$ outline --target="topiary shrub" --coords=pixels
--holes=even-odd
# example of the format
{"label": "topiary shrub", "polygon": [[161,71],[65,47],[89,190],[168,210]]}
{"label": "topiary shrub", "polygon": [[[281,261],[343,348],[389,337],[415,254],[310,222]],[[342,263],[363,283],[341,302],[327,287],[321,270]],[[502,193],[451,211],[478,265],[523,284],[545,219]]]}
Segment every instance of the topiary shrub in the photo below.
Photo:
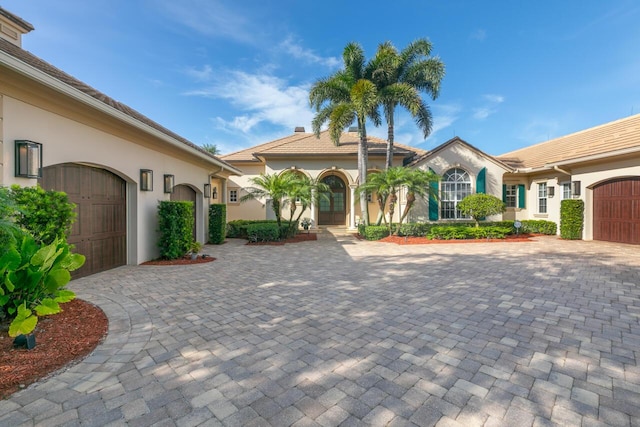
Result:
{"label": "topiary shrub", "polygon": [[386,226],[366,226],[364,229],[364,233],[363,237],[367,240],[376,241],[374,240],[379,240],[388,236],[389,234],[389,228]]}
{"label": "topiary shrub", "polygon": [[506,210],[505,203],[500,199],[490,194],[478,193],[474,193],[465,197],[457,204],[457,208],[465,215],[471,216],[475,222],[475,227],[479,227],[479,221],[488,216],[502,213]]}
{"label": "topiary shrub", "polygon": [[226,233],[226,204],[213,204],[209,206],[209,243],[214,244],[221,244],[224,242]]}
{"label": "topiary shrub", "polygon": [[522,220],[521,223],[522,225],[521,232],[526,233],[553,235],[557,234],[557,225],[554,221],[540,220]]}
{"label": "topiary shrub", "polygon": [[189,250],[193,241],[193,228],[194,224],[193,213],[193,202],[187,201],[160,201],[158,207],[160,239],[158,243],[161,257],[167,259],[176,259],[181,257],[186,254]]}
{"label": "topiary shrub", "polygon": [[280,231],[276,222],[271,223],[255,223],[247,225],[247,237],[250,242],[261,242],[278,241],[280,237]]}
{"label": "topiary shrub", "polygon": [[560,218],[560,237],[564,239],[574,240],[578,240],[582,239],[582,235],[584,223],[584,201],[577,199],[567,199],[561,201]]}
{"label": "topiary shrub", "polygon": [[66,193],[52,190],[45,190],[38,186],[32,187],[21,187],[17,185],[12,185],[10,195],[14,202],[16,209],[14,217],[16,225],[31,234],[37,243],[47,245],[58,239],[66,239],[71,231],[71,227],[76,217],[75,204],[70,202]]}
{"label": "topiary shrub", "polygon": [[227,227],[226,231],[227,237],[232,238],[247,238],[247,227],[252,224],[277,224],[277,220],[234,220],[227,223]]}

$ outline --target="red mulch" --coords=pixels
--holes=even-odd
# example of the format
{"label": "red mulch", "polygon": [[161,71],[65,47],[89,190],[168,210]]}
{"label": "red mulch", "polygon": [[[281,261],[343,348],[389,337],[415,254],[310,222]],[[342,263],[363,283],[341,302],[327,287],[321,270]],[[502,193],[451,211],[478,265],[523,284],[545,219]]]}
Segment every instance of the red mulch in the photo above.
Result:
{"label": "red mulch", "polygon": [[298,243],[308,241],[313,241],[317,240],[317,233],[299,233],[291,238],[282,241],[272,242],[247,242],[246,245],[254,245],[258,246],[263,245],[275,245],[279,246],[284,245],[288,243]]}
{"label": "red mulch", "polygon": [[190,256],[185,257],[173,260],[169,260],[163,259],[148,261],[141,264],[142,265],[186,265],[206,263],[216,260],[216,258],[208,256],[206,257],[198,256],[196,259],[192,260]]}
{"label": "red mulch", "polygon": [[62,305],[63,312],[53,315],[39,318],[35,331],[36,345],[32,350],[13,348],[13,338],[8,336],[8,324],[0,324],[0,399],[5,399],[13,393],[73,362],[80,360],[92,352],[95,348],[106,336],[108,328],[108,319],[101,309],[83,300],[76,299]]}
{"label": "red mulch", "polygon": [[532,235],[524,234],[519,235],[509,235],[502,239],[467,239],[445,240],[429,239],[425,237],[420,237],[388,236],[379,240],[379,242],[394,243],[400,245],[425,244],[444,244],[457,243],[462,244],[466,243],[509,242],[527,242],[531,240]]}

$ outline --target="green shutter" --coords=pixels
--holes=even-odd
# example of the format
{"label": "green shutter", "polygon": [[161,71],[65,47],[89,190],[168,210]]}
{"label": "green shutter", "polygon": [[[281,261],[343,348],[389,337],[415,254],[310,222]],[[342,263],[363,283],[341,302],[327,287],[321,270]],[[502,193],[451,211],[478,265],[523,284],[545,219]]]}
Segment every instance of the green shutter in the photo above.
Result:
{"label": "green shutter", "polygon": [[476,193],[480,193],[485,194],[486,192],[486,166],[479,171],[479,172],[477,176],[476,187]]}
{"label": "green shutter", "polygon": [[525,208],[526,206],[526,202],[525,204],[526,199],[525,194],[525,185],[523,184],[519,184],[518,187],[518,208]]}
{"label": "green shutter", "polygon": [[507,186],[508,185],[504,184],[502,186],[502,200],[505,204],[506,202],[506,198]]}
{"label": "green shutter", "polygon": [[[438,182],[430,182],[429,209],[429,221],[437,221],[439,217],[439,212],[438,201],[435,195],[439,194],[438,193]],[[429,168],[430,171],[434,173],[433,169]]]}

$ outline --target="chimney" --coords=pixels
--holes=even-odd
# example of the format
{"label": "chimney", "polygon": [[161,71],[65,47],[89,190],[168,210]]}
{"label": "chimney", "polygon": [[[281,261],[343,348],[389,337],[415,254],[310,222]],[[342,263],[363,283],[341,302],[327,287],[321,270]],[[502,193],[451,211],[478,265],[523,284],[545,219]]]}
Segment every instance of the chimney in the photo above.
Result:
{"label": "chimney", "polygon": [[21,36],[35,29],[30,23],[29,23],[17,16],[0,7],[0,37],[21,48],[22,43]]}
{"label": "chimney", "polygon": [[294,132],[295,133],[305,133],[305,128],[301,126],[297,126],[299,127],[295,127]]}

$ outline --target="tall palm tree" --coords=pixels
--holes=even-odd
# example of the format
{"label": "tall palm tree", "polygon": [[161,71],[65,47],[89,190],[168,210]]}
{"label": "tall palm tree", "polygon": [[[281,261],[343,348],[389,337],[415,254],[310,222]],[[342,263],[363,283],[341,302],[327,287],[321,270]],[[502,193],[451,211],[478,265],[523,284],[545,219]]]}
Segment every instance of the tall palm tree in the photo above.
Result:
{"label": "tall palm tree", "polygon": [[430,110],[421,97],[420,92],[426,92],[434,100],[438,97],[441,81],[445,73],[445,66],[439,58],[431,56],[432,44],[428,39],[421,38],[411,43],[403,50],[399,52],[389,41],[379,45],[376,55],[369,63],[365,71],[365,75],[376,84],[380,101],[388,127],[386,163],[387,168],[392,167],[394,144],[394,116],[396,107],[400,105],[410,112],[425,138],[431,133],[432,125],[432,118]]}
{"label": "tall palm tree", "polygon": [[[368,157],[366,122],[369,117],[376,126],[381,122],[379,113],[377,109],[378,105],[377,89],[374,83],[367,79],[365,74],[366,62],[363,50],[358,43],[348,43],[343,52],[343,69],[328,77],[315,82],[310,91],[309,98],[311,106],[315,108],[317,113],[312,122],[314,132],[319,136],[322,126],[328,122],[329,133],[334,143],[338,146],[340,137],[344,129],[355,121],[357,124],[359,136],[358,155],[358,178],[360,183],[365,183],[367,179]],[[369,220],[367,198],[365,193],[360,193],[361,217],[365,224],[369,225]]]}

